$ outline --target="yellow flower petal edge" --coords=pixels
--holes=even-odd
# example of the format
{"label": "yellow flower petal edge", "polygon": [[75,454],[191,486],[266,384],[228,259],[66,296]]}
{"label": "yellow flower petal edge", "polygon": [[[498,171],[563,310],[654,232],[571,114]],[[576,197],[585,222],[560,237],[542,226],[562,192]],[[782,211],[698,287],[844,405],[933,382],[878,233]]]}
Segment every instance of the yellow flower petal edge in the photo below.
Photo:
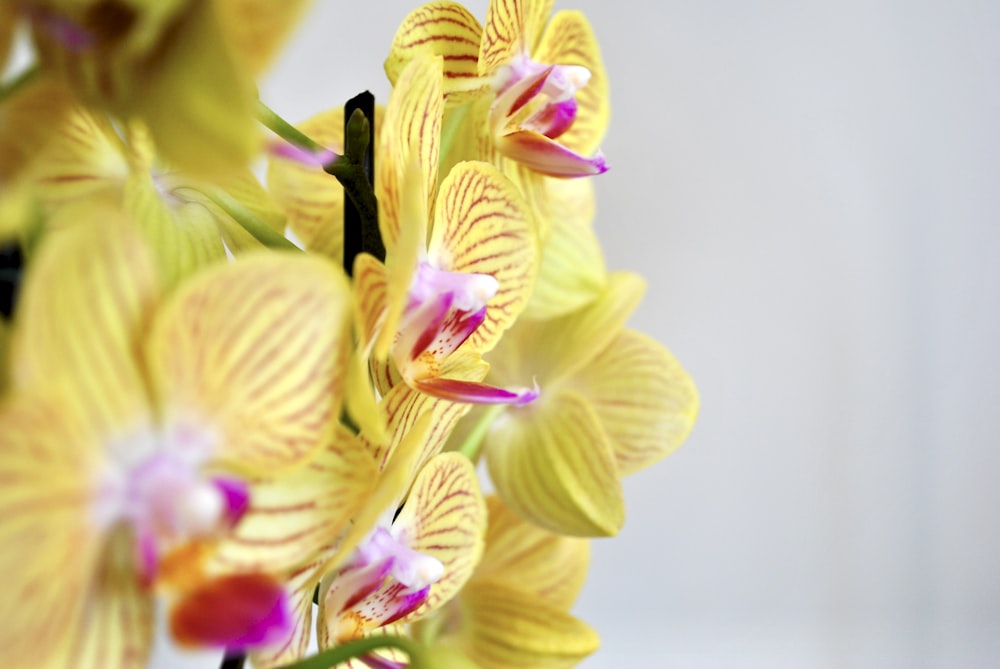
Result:
{"label": "yellow flower petal edge", "polygon": [[400,536],[408,539],[410,548],[440,561],[444,567],[443,577],[432,585],[425,601],[417,610],[407,616],[403,621],[412,621],[424,616],[454,597],[470,577],[483,552],[486,523],[486,509],[474,467],[463,454],[452,452],[435,456],[421,469],[403,508],[392,527],[400,529]]}
{"label": "yellow flower petal edge", "polygon": [[699,406],[699,397],[693,381],[674,356],[655,340],[641,333],[631,330],[625,330],[577,374],[573,384],[590,402],[611,440],[619,475],[629,475],[654,464],[674,452],[685,440],[693,427]]}
{"label": "yellow flower petal edge", "polygon": [[163,406],[164,419],[175,424],[192,424],[218,429],[215,458],[233,469],[251,474],[271,473],[307,462],[323,447],[339,414],[346,377],[351,336],[351,296],[345,274],[322,258],[282,253],[261,253],[204,271],[182,286],[156,316],[149,349],[150,378]]}
{"label": "yellow flower petal edge", "polygon": [[376,193],[379,203],[379,226],[388,253],[392,252],[402,233],[401,229],[416,224],[411,220],[402,220],[408,212],[404,207],[403,189],[406,170],[412,170],[414,163],[422,178],[423,208],[426,216],[427,198],[436,190],[440,147],[440,131],[443,109],[442,86],[442,58],[428,54],[419,56],[408,64],[394,87],[386,110],[379,143],[384,153],[377,164]]}
{"label": "yellow flower petal edge", "polygon": [[423,54],[440,55],[443,59],[444,93],[450,103],[461,102],[463,93],[476,93],[488,86],[488,82],[479,78],[478,57],[482,35],[482,29],[477,19],[463,6],[456,2],[443,1],[426,3],[414,10],[404,18],[393,39],[389,57],[385,61],[384,67],[389,80],[395,85],[408,63]]}
{"label": "yellow flower petal edge", "polygon": [[532,595],[554,607],[569,610],[577,598],[586,578],[590,554],[588,540],[553,533],[528,522],[509,508],[498,495],[489,495],[486,500],[489,521],[486,536],[486,548],[472,580],[499,583]]}
{"label": "yellow flower petal edge", "polygon": [[491,0],[488,7],[479,56],[479,66],[480,74],[486,74],[507,63],[520,53],[529,53],[533,51],[551,14],[554,0]]}
{"label": "yellow flower petal edge", "polygon": [[310,561],[324,546],[333,542],[345,531],[351,519],[372,494],[377,476],[377,465],[359,439],[339,425],[318,456],[302,468],[284,477],[269,477],[250,480],[250,506],[232,534],[220,543],[208,568],[215,574],[248,572],[283,573]]}
{"label": "yellow flower petal edge", "polygon": [[599,638],[593,629],[568,613],[531,593],[519,591],[498,583],[478,582],[468,584],[462,596],[462,625],[461,636],[453,641],[481,669],[522,669],[526,667],[550,669],[568,669],[599,648]]}
{"label": "yellow flower petal edge", "polygon": [[571,536],[614,536],[624,523],[624,499],[609,440],[594,411],[578,393],[566,389],[543,395],[536,406],[511,411],[494,426],[486,439],[486,458],[491,478],[506,503],[519,514],[546,529]]}
{"label": "yellow flower petal edge", "polygon": [[312,3],[312,0],[283,0],[279,3],[272,0],[214,0],[213,4],[218,15],[221,28],[227,42],[232,48],[237,61],[253,75],[259,75],[273,61],[276,54]]}
{"label": "yellow flower petal edge", "polygon": [[576,91],[577,113],[574,123],[557,141],[576,153],[589,156],[598,150],[609,123],[610,113],[608,80],[605,72],[598,42],[588,21],[581,11],[559,11],[552,18],[533,57],[540,63],[557,63],[564,66],[584,66],[590,73],[590,78],[586,85]]}
{"label": "yellow flower petal edge", "polygon": [[138,423],[147,416],[148,394],[136,354],[160,292],[154,265],[145,245],[119,210],[99,198],[64,207],[51,222],[58,229],[47,236],[28,270],[19,304],[11,346],[11,383],[17,387],[58,379],[72,387],[71,399],[103,434],[115,434],[127,426]]}
{"label": "yellow flower petal edge", "polygon": [[79,414],[77,402],[65,402],[75,390],[49,384],[43,392],[25,391],[10,392],[0,403],[0,433],[4,436],[0,454],[0,526],[0,567],[4,572],[5,586],[0,592],[0,646],[6,666],[69,666],[73,650],[68,632],[79,625],[96,572],[102,547],[93,512],[94,480],[101,449],[85,416]]}

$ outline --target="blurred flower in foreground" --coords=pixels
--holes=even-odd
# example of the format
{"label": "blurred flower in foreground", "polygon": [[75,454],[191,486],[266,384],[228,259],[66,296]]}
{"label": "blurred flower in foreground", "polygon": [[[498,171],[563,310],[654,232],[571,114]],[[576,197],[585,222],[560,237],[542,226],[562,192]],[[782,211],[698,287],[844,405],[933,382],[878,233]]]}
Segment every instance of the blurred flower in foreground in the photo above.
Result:
{"label": "blurred flower in foreground", "polygon": [[[153,634],[152,593],[162,589],[176,600],[172,624],[175,636],[184,643],[234,646],[273,643],[289,632],[282,583],[272,573],[203,575],[202,561],[239,522],[252,498],[251,476],[276,477],[316,456],[336,419],[347,352],[350,302],[346,281],[323,261],[273,254],[215,268],[166,297],[161,295],[148,253],[130,229],[101,208],[77,207],[64,213],[85,219],[48,238],[34,261],[21,298],[11,344],[11,387],[0,409],[4,449],[0,458],[0,535],[7,546],[0,563],[10,585],[0,599],[0,644],[10,665],[87,666],[92,661],[106,667],[144,665]],[[193,626],[189,599],[218,602],[236,596],[240,605],[221,609],[218,626]]]}

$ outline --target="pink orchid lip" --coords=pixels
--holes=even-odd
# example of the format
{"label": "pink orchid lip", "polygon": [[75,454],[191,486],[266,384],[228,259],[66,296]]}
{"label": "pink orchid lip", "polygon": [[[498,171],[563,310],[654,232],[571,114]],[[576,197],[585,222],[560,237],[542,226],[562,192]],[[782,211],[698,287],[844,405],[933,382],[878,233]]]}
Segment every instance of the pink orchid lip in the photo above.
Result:
{"label": "pink orchid lip", "polygon": [[420,391],[433,396],[458,402],[489,405],[498,404],[505,404],[517,406],[522,406],[532,403],[541,395],[537,383],[533,388],[517,391],[509,390],[481,383],[437,377],[419,380],[414,383]]}
{"label": "pink orchid lip", "polygon": [[589,158],[581,155],[540,133],[528,130],[518,130],[496,138],[497,148],[505,155],[540,173],[555,177],[572,178],[601,174],[609,170],[604,157],[600,152]]}
{"label": "pink orchid lip", "polygon": [[210,580],[184,595],[172,608],[170,623],[172,634],[178,642],[187,646],[224,648],[236,652],[260,648],[276,644],[288,638],[295,624],[287,594],[279,582],[264,574],[238,574]]}
{"label": "pink orchid lip", "polygon": [[53,11],[42,8],[30,7],[28,11],[29,19],[45,33],[71,53],[80,54],[94,47],[96,39],[94,34],[77,23],[66,17],[58,14]]}

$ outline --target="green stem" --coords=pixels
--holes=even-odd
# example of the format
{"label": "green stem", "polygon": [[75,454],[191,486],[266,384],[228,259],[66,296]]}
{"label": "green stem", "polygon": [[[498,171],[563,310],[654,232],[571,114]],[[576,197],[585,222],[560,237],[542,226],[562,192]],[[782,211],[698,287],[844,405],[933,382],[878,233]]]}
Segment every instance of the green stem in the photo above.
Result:
{"label": "green stem", "polygon": [[381,648],[396,648],[406,653],[409,658],[409,669],[429,669],[422,659],[417,645],[412,641],[404,637],[392,635],[381,635],[370,637],[362,638],[328,649],[289,665],[285,665],[282,669],[329,669],[354,658],[360,657]]}
{"label": "green stem", "polygon": [[281,138],[301,148],[317,152],[325,150],[325,148],[286,121],[262,102],[258,100],[256,113],[259,121]]}
{"label": "green stem", "polygon": [[477,462],[484,438],[496,419],[506,408],[504,404],[488,405],[485,409],[484,409],[473,427],[457,450],[470,459],[473,463]]}
{"label": "green stem", "polygon": [[16,75],[10,80],[0,84],[0,103],[13,95],[19,90],[31,82],[40,74],[40,69],[36,63],[25,70]]}
{"label": "green stem", "polygon": [[300,251],[293,243],[273,229],[237,200],[221,189],[213,189],[205,192],[211,200],[255,238],[267,247],[278,250]]}

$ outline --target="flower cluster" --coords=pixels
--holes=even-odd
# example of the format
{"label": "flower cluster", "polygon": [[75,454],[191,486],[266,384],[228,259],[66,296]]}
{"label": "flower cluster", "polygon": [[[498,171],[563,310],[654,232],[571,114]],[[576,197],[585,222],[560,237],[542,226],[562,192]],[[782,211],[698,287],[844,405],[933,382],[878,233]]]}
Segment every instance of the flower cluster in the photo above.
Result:
{"label": "flower cluster", "polygon": [[[692,427],[699,400],[690,378],[663,346],[624,325],[645,289],[635,273],[606,271],[593,226],[593,177],[608,169],[599,148],[608,122],[608,87],[593,29],[578,11],[554,11],[548,0],[491,0],[484,23],[454,1],[430,1],[403,19],[384,65],[393,89],[385,107],[324,111],[293,128],[257,100],[254,83],[307,6],[303,0],[0,0],[0,60],[6,60],[17,30],[30,40],[36,61],[0,91],[0,244],[17,262],[4,271],[14,304],[0,321],[0,566],[0,664],[11,667],[144,667],[158,634],[180,645],[246,653],[256,668],[294,666],[317,647],[328,666],[511,669],[570,666],[598,647],[595,632],[569,612],[587,574],[588,538],[615,535],[625,521],[621,478],[661,460],[681,444]],[[476,466],[481,456],[496,494],[483,495]]]}

